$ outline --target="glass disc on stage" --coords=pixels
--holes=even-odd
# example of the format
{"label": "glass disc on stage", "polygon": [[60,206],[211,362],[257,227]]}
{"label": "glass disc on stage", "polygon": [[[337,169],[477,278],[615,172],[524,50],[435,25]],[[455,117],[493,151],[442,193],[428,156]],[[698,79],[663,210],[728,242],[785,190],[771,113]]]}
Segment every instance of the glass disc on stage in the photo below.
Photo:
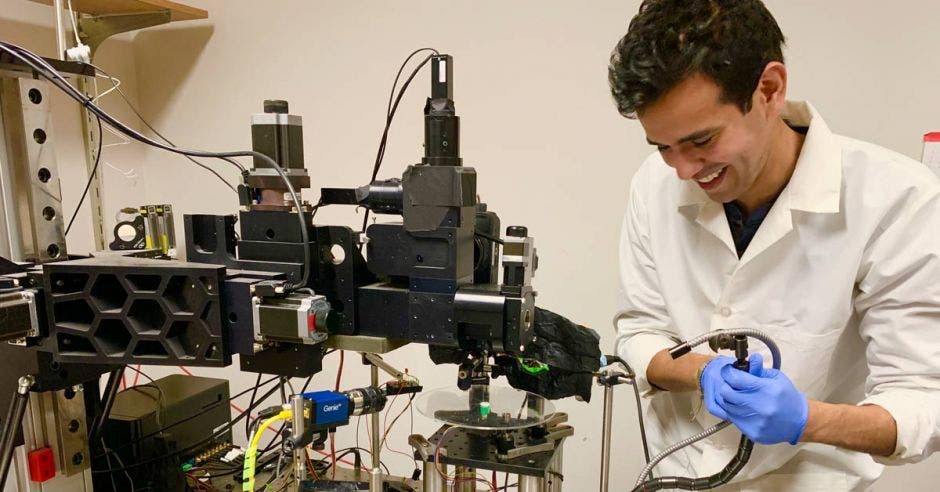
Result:
{"label": "glass disc on stage", "polygon": [[509,387],[476,385],[466,392],[454,387],[439,388],[422,392],[416,399],[415,404],[419,412],[429,418],[459,427],[487,430],[516,429],[539,425],[548,420],[554,412],[554,405],[544,398],[535,394]]}

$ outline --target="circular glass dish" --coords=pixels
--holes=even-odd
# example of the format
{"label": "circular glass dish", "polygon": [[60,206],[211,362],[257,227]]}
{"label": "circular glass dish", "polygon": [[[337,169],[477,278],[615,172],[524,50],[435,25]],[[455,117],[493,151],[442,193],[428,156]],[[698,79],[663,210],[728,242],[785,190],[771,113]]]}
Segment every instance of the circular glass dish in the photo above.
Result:
{"label": "circular glass dish", "polygon": [[424,391],[415,399],[415,405],[419,412],[426,417],[458,427],[486,430],[516,429],[534,426],[546,422],[554,412],[554,405],[548,400],[535,394],[509,387],[489,386],[473,386],[468,392],[452,387],[441,388]]}

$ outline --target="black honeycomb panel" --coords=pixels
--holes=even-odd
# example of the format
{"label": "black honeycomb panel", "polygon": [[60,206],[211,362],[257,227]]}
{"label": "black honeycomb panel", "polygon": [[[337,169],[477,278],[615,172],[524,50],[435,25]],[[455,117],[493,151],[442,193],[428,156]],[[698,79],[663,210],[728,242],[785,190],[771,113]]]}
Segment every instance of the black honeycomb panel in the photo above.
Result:
{"label": "black honeycomb panel", "polygon": [[129,308],[126,316],[129,323],[134,332],[139,335],[155,335],[160,334],[167,319],[167,314],[165,310],[157,299],[147,298],[133,300]]}
{"label": "black honeycomb panel", "polygon": [[49,285],[51,294],[61,295],[66,294],[79,293],[83,291],[87,283],[89,276],[84,273],[77,272],[73,273],[58,273],[51,276]]}
{"label": "black honeycomb panel", "polygon": [[81,331],[89,331],[95,318],[95,312],[85,299],[79,298],[78,299],[66,300],[61,301],[54,304],[54,318],[57,324],[69,329]]}
{"label": "black honeycomb panel", "polygon": [[128,284],[130,289],[139,292],[155,292],[159,289],[162,279],[160,275],[149,275],[129,274],[124,277]]}
{"label": "black honeycomb panel", "polygon": [[101,312],[118,312],[123,308],[124,304],[128,297],[126,289],[119,283],[115,275],[107,274],[100,274],[95,279],[90,291],[90,297],[92,301]]}
{"label": "black honeycomb panel", "polygon": [[223,266],[150,259],[118,257],[104,257],[52,263],[43,266],[47,311],[50,321],[50,334],[56,342],[51,345],[56,361],[63,362],[122,364],[140,363],[165,365],[224,366],[231,363],[231,356],[224,343],[222,330],[220,288],[225,270]]}
{"label": "black honeycomb panel", "polygon": [[93,339],[97,344],[99,352],[103,352],[110,357],[120,357],[124,356],[132,337],[125,325],[120,319],[100,319],[94,333]]}

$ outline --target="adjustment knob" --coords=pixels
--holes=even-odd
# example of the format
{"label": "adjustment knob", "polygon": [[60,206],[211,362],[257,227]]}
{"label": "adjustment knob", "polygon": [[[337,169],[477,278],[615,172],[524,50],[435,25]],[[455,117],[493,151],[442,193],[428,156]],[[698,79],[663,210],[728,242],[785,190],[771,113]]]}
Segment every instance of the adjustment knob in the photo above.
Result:
{"label": "adjustment knob", "polygon": [[514,237],[518,237],[522,238],[527,237],[528,233],[527,227],[523,226],[509,226],[506,232],[507,236]]}
{"label": "adjustment knob", "polygon": [[288,102],[284,100],[265,100],[263,104],[264,108],[264,113],[288,114],[289,110]]}

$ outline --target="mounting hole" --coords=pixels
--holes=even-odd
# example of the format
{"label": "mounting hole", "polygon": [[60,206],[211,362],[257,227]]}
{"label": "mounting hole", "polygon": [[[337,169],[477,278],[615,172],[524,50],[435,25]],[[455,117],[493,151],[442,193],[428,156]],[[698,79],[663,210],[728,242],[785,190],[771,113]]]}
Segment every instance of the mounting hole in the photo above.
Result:
{"label": "mounting hole", "polygon": [[274,230],[269,228],[265,231],[265,235],[267,238],[267,239],[271,240],[275,238],[275,232]]}
{"label": "mounting hole", "polygon": [[81,452],[77,452],[72,456],[72,460],[73,465],[78,466],[82,464],[84,460],[84,456]]}
{"label": "mounting hole", "polygon": [[43,144],[45,143],[47,139],[47,135],[45,131],[41,129],[36,129],[33,133],[33,137],[35,141],[39,144]]}
{"label": "mounting hole", "polygon": [[40,104],[43,98],[41,93],[37,88],[33,88],[28,91],[28,99],[34,104]]}
{"label": "mounting hole", "polygon": [[51,178],[51,172],[46,168],[44,167],[39,169],[38,174],[38,178],[41,182],[45,183],[49,181]]}
{"label": "mounting hole", "polygon": [[74,433],[78,431],[80,427],[80,424],[78,420],[74,419],[73,419],[69,422],[68,426],[68,430],[70,433]]}
{"label": "mounting hole", "polygon": [[55,244],[50,244],[47,248],[47,253],[50,258],[58,258],[60,254],[60,248]]}
{"label": "mounting hole", "polygon": [[330,249],[331,263],[334,265],[339,265],[343,263],[346,259],[346,255],[345,250],[342,245],[338,244],[334,244]]}
{"label": "mounting hole", "polygon": [[50,206],[45,206],[47,207],[44,207],[42,212],[44,219],[48,221],[52,221],[56,216],[56,214],[55,209]]}
{"label": "mounting hole", "polygon": [[73,399],[76,395],[76,394],[75,390],[71,387],[69,387],[64,390],[63,395],[65,399],[69,400]]}
{"label": "mounting hole", "polygon": [[137,231],[134,226],[129,223],[122,223],[118,228],[116,233],[118,237],[123,241],[128,242],[133,241],[137,235]]}
{"label": "mounting hole", "polygon": [[234,324],[235,323],[237,322],[238,318],[237,314],[234,312],[230,312],[228,316],[228,318],[229,322]]}

